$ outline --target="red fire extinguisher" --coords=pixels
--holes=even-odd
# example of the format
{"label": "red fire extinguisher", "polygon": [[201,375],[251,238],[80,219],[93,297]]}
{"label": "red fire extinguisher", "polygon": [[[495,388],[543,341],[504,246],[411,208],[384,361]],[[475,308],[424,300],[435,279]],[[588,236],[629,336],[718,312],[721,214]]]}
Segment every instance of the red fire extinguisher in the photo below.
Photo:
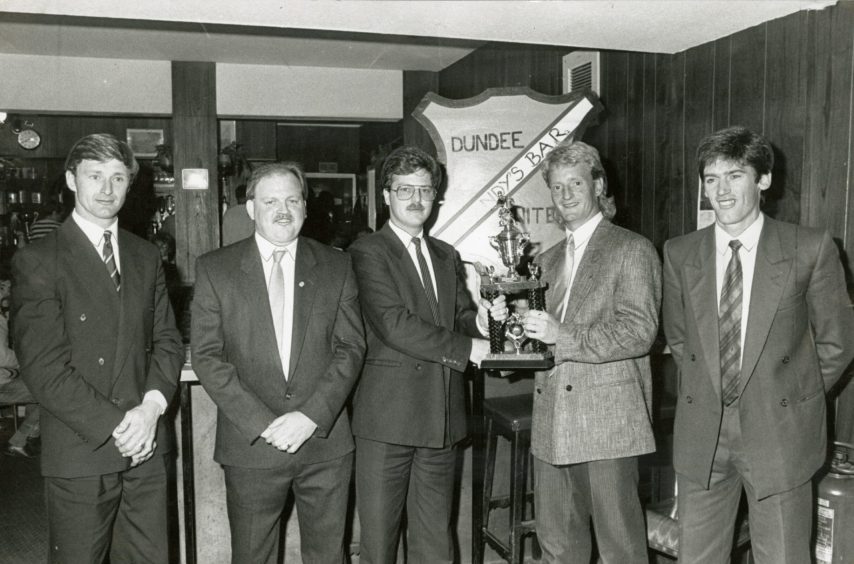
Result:
{"label": "red fire extinguisher", "polygon": [[854,445],[836,441],[834,443],[832,456],[828,470],[818,484],[815,555],[817,564],[854,564],[854,464],[848,460],[849,452],[854,453]]}

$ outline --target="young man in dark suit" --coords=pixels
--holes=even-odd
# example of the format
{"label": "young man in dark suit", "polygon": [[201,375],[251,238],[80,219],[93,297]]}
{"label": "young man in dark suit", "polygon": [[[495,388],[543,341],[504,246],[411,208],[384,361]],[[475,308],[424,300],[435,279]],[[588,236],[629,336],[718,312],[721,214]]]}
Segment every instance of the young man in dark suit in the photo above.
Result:
{"label": "young man in dark suit", "polygon": [[192,310],[192,361],[197,377],[218,407],[214,459],[224,467],[233,564],[277,562],[281,516],[289,491],[293,491],[300,523],[302,561],[307,564],[329,564],[345,562],[344,539],[354,443],[344,405],[361,369],[365,347],[356,286],[349,255],[299,235],[306,215],[306,182],[301,168],[295,163],[270,163],[254,169],[247,190],[247,211],[256,224],[253,236],[198,258]]}
{"label": "young man in dark suit", "polygon": [[65,162],[67,184],[75,194],[75,210],[60,228],[16,253],[13,260],[12,321],[22,378],[42,407],[42,468],[47,506],[50,562],[103,563],[108,553],[111,563],[144,562],[164,563],[168,561],[166,456],[173,444],[162,416],[175,391],[184,354],[167,295],[159,253],[155,246],[119,228],[117,218],[138,167],[130,147],[110,135],[96,134],[82,138],[72,148]]}
{"label": "young man in dark suit", "polygon": [[674,464],[677,475],[680,534],[680,561],[703,564],[729,562],[736,513],[743,490],[747,497],[752,552],[757,564],[809,563],[813,501],[811,479],[826,457],[826,396],[854,355],[854,320],[837,248],[826,231],[775,221],[760,212],[761,193],[770,187],[774,152],[765,137],[738,126],[715,132],[700,142],[697,155],[699,177],[717,218],[713,226],[667,241],[664,248],[664,329],[680,374],[674,441]]}
{"label": "young man in dark suit", "polygon": [[[488,302],[483,301],[479,313],[466,288],[462,262],[452,246],[424,234],[424,225],[431,213],[441,174],[436,160],[417,148],[404,146],[392,152],[383,163],[380,181],[391,220],[379,231],[356,240],[348,249],[353,258],[366,325],[368,349],[362,376],[353,401],[353,429],[356,440],[356,489],[361,531],[360,563],[394,564],[404,508],[408,525],[408,562],[437,564],[453,560],[451,519],[457,451],[456,446],[467,434],[464,371],[468,362],[479,363],[490,350],[485,339]],[[504,319],[507,313],[503,296],[491,308],[496,319]]]}

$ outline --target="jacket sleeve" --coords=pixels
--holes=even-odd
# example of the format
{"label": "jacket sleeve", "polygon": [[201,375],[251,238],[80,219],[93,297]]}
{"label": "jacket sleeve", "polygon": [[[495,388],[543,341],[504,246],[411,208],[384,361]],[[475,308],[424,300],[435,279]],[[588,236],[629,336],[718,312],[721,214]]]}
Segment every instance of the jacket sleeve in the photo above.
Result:
{"label": "jacket sleeve", "polygon": [[621,249],[615,250],[615,255],[621,258],[618,280],[610,301],[613,315],[599,318],[595,323],[575,323],[571,321],[561,324],[556,345],[556,363],[568,361],[597,364],[640,357],[648,354],[657,334],[661,293],[661,268],[659,259],[653,246],[645,239],[633,238]]}
{"label": "jacket sleeve", "polygon": [[[421,360],[442,364],[456,370],[461,370],[465,367],[471,352],[472,345],[471,338],[422,319],[407,308],[399,286],[398,274],[392,271],[386,252],[377,246],[351,246],[350,251],[355,269],[363,315],[372,330],[386,346],[408,356]],[[463,308],[458,311],[459,304],[455,304],[458,322],[468,323]],[[458,286],[463,282],[456,280]]]}
{"label": "jacket sleeve", "polygon": [[184,349],[179,331],[177,330],[166,287],[164,271],[159,257],[155,257],[156,270],[153,302],[154,306],[154,314],[152,327],[150,359],[149,368],[146,378],[145,391],[158,390],[168,402],[171,401],[176,391],[181,368],[184,361]]}
{"label": "jacket sleeve", "polygon": [[196,262],[196,280],[192,305],[191,327],[192,365],[198,379],[217,407],[243,434],[248,442],[254,442],[278,415],[274,412],[250,390],[245,387],[241,381],[236,367],[228,361],[225,352],[225,341],[221,303],[206,262],[202,256]]}
{"label": "jacket sleeve", "polygon": [[93,450],[105,443],[124,416],[124,412],[90,384],[72,363],[71,341],[66,331],[62,304],[56,284],[57,271],[55,261],[41,259],[37,254],[24,251],[15,254],[12,263],[13,278],[12,299],[12,327],[21,370],[21,377],[39,404],[92,445]]}
{"label": "jacket sleeve", "polygon": [[331,351],[331,359],[326,369],[319,377],[311,395],[299,410],[318,426],[314,436],[326,437],[331,430],[349,395],[358,377],[365,354],[365,347],[364,329],[359,304],[357,287],[349,256],[345,255],[346,259],[346,267],[341,271],[344,279],[338,299],[338,306],[332,334]]}
{"label": "jacket sleeve", "polygon": [[818,251],[815,266],[810,279],[806,294],[809,317],[814,333],[814,340],[825,390],[829,391],[838,380],[854,356],[854,312],[846,290],[844,274],[837,248],[826,231],[822,237]]}
{"label": "jacket sleeve", "polygon": [[663,326],[667,343],[677,367],[681,366],[685,338],[685,322],[684,299],[680,275],[676,268],[672,254],[672,244],[668,240],[664,245],[664,267],[663,276],[664,282],[662,314]]}

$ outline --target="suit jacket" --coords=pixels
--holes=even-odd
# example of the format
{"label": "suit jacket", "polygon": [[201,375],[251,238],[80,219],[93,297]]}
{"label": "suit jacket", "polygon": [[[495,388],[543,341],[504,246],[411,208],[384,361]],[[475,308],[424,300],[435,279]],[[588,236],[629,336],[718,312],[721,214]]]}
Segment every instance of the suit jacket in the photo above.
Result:
{"label": "suit jacket", "polygon": [[440,326],[434,322],[418,271],[400,239],[387,223],[381,230],[356,241],[348,249],[354,261],[363,313],[366,323],[367,353],[364,370],[353,400],[353,429],[356,436],[376,441],[405,445],[438,448],[445,444],[446,432],[451,445],[467,436],[464,372],[472,349],[471,337],[481,337],[476,325],[476,309],[465,285],[465,275],[461,260],[452,246],[431,237],[424,238],[435,271],[440,321]]}
{"label": "suit jacket", "polygon": [[[364,357],[364,334],[358,303],[357,290],[348,255],[300,236],[295,259],[294,306],[288,379],[283,372],[278,351],[261,256],[253,236],[200,257],[197,262],[192,314],[192,364],[199,380],[218,408],[214,460],[225,465],[253,468],[269,468],[333,460],[353,450],[353,444],[347,417],[342,408],[357,378]],[[319,427],[294,455],[281,451],[259,438],[272,421],[283,414],[300,410]]]}
{"label": "suit jacket", "polygon": [[[596,228],[580,261],[571,289],[564,322],[560,327],[554,350],[556,366],[550,371],[536,373],[532,429],[532,453],[543,461],[557,465],[633,456],[655,451],[650,415],[652,392],[649,351],[656,337],[661,297],[661,263],[652,244],[641,236],[602,220]],[[543,280],[549,283],[546,295],[546,304],[561,299],[550,292],[556,277],[563,274],[557,270],[567,248],[565,240],[544,253],[537,261],[543,269]]]}
{"label": "suit jacket", "polygon": [[[825,460],[826,438],[825,392],[831,387],[854,356],[854,318],[847,295],[838,251],[827,232],[766,219],[759,239],[742,361],[738,406],[743,444],[743,452],[755,490],[760,498],[790,489],[808,481]],[[668,241],[665,245],[664,327],[669,345],[680,372],[674,442],[674,465],[677,472],[698,483],[708,485],[722,417],[714,226]]]}
{"label": "suit jacket", "polygon": [[[71,217],[60,228],[14,254],[13,262],[12,318],[14,338],[24,380],[42,407],[42,474],[67,478],[107,474],[127,469],[131,460],[120,455],[110,435],[128,410],[138,405],[148,390],[159,390],[168,402],[174,394],[184,358],[183,348],[167,295],[159,252],[155,246],[121,229],[117,236],[121,265],[122,291],[117,292],[100,255]],[[156,454],[166,454],[173,445],[172,433],[167,431],[165,417],[158,422]]]}

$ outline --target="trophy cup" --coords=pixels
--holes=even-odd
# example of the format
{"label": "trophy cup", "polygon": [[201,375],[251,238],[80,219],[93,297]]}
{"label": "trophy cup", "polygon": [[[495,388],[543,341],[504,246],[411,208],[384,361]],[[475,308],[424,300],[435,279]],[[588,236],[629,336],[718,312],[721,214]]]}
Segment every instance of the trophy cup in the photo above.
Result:
{"label": "trophy cup", "polygon": [[[499,253],[502,263],[507,269],[506,274],[496,274],[494,267],[486,267],[476,262],[475,267],[481,277],[481,295],[490,301],[502,294],[508,296],[508,304],[511,298],[526,297],[530,309],[545,310],[545,286],[540,280],[540,268],[532,264],[528,265],[529,277],[524,277],[518,274],[516,267],[524,254],[525,248],[530,240],[530,235],[520,229],[512,211],[513,201],[499,192],[497,206],[501,230],[497,235],[489,237],[491,246]],[[553,354],[543,342],[527,337],[520,313],[513,312],[503,324],[489,317],[490,352],[481,363],[481,368],[502,370],[525,369],[546,370],[554,365]],[[512,343],[513,351],[505,351],[506,339]]]}

